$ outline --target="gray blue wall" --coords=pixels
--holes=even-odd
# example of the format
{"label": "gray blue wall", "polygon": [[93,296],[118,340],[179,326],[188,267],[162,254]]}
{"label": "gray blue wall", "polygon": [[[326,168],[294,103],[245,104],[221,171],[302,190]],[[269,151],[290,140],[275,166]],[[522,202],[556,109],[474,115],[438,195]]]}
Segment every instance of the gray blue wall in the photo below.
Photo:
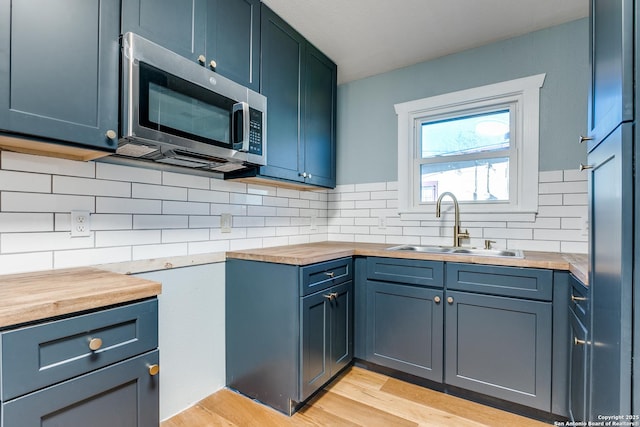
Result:
{"label": "gray blue wall", "polygon": [[588,18],[572,22],[404,68],[383,74],[340,85],[338,89],[337,172],[338,184],[349,184],[397,180],[397,119],[393,107],[395,103],[403,102],[546,72],[546,78],[541,93],[540,140],[540,171],[572,169],[586,160],[586,148],[577,144],[578,136],[585,133],[587,125],[588,61]]}

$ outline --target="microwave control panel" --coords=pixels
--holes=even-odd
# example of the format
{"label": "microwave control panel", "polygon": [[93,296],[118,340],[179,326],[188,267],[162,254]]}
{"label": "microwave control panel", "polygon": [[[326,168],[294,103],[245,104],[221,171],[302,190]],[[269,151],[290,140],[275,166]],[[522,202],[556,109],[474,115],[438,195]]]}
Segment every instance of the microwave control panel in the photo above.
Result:
{"label": "microwave control panel", "polygon": [[249,147],[248,152],[252,154],[261,155],[263,154],[263,113],[250,107],[250,114]]}

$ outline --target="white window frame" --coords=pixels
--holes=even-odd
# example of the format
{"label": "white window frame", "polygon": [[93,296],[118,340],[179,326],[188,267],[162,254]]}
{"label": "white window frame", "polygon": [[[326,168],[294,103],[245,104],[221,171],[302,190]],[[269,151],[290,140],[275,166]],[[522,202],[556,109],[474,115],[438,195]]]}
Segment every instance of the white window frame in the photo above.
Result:
{"label": "white window frame", "polygon": [[463,114],[469,111],[511,105],[513,129],[510,138],[514,155],[510,158],[510,202],[487,202],[477,201],[460,203],[464,212],[501,213],[517,212],[522,213],[536,213],[538,208],[538,191],[540,91],[546,75],[540,74],[531,76],[445,94],[397,104],[394,105],[398,120],[398,192],[400,213],[435,213],[435,202],[423,203],[420,199],[420,139],[421,125],[426,119]]}

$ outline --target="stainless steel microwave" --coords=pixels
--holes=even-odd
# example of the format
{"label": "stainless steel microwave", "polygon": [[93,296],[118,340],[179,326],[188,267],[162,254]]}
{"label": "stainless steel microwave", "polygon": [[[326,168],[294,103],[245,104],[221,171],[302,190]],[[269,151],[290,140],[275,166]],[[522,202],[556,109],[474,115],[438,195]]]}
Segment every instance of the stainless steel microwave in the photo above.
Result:
{"label": "stainless steel microwave", "polygon": [[218,172],[227,172],[266,164],[266,97],[230,80],[206,68],[133,33],[126,33],[122,39],[121,137],[116,154],[161,163]]}

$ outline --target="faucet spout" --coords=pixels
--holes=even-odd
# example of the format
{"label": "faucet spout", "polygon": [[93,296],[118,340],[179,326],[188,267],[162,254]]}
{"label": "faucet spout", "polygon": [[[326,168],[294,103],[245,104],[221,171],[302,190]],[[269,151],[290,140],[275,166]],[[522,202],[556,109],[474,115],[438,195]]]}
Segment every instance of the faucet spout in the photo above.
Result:
{"label": "faucet spout", "polygon": [[455,217],[453,243],[453,247],[459,247],[461,239],[468,238],[470,237],[468,230],[462,232],[460,228],[459,205],[458,201],[456,197],[453,193],[449,192],[443,192],[437,200],[436,205],[436,216],[438,219],[441,215],[441,204],[442,200],[445,196],[449,196],[452,200],[454,204],[454,213]]}

